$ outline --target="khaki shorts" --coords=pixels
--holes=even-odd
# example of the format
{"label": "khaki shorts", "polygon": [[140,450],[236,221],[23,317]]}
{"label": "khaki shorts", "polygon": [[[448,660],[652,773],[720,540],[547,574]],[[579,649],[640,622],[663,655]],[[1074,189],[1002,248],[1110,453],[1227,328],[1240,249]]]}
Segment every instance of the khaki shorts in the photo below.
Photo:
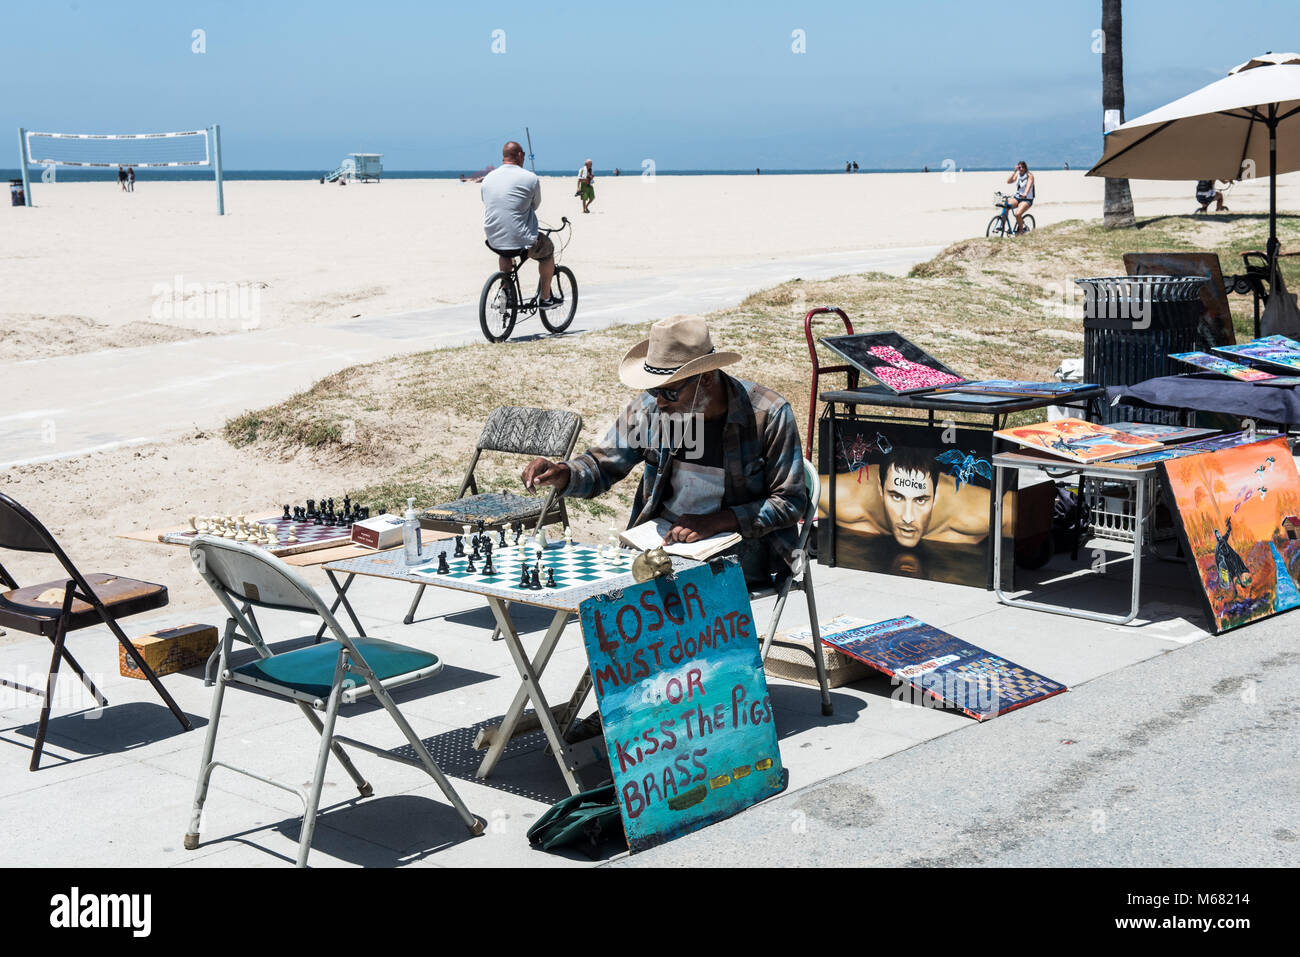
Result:
{"label": "khaki shorts", "polygon": [[536,261],[544,260],[553,256],[554,250],[554,246],[552,240],[546,235],[539,233],[537,240],[528,250],[528,254],[530,258]]}

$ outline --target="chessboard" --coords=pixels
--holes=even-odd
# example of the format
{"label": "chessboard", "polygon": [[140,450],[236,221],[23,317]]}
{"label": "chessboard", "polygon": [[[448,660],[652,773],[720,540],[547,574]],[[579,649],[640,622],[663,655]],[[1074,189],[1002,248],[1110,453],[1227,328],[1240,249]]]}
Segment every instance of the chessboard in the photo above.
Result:
{"label": "chessboard", "polygon": [[[279,541],[273,545],[252,541],[246,543],[262,548],[270,554],[281,558],[313,550],[348,544],[351,540],[351,529],[349,525],[336,526],[318,525],[309,520],[287,520],[281,515],[272,515],[265,518],[249,520],[253,524],[272,526]],[[178,531],[162,533],[158,539],[164,543],[186,545],[199,534],[193,528]],[[233,536],[221,536],[235,541]],[[298,541],[287,541],[291,536]]]}
{"label": "chessboard", "polygon": [[[483,575],[483,559],[474,559],[475,571],[468,571],[470,556],[454,556],[452,547],[440,547],[433,551],[433,561],[410,569],[412,575],[443,583],[464,582],[517,593],[524,601],[528,595],[556,594],[623,577],[631,585],[631,567],[636,551],[619,550],[620,561],[602,557],[597,547],[559,542],[550,544],[543,550],[538,588],[522,583],[523,571],[535,568],[538,558],[530,539],[523,539],[520,544],[494,548],[491,557],[494,574]],[[438,573],[438,552],[446,553],[447,571]]]}

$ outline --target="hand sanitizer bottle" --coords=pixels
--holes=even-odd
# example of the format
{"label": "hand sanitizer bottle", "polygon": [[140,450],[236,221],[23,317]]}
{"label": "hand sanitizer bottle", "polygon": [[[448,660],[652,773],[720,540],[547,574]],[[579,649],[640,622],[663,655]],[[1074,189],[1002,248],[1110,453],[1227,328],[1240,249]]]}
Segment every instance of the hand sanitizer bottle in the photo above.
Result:
{"label": "hand sanitizer bottle", "polygon": [[422,550],[421,527],[414,508],[414,497],[409,497],[403,525],[403,537],[405,561],[408,566],[417,565],[424,561]]}

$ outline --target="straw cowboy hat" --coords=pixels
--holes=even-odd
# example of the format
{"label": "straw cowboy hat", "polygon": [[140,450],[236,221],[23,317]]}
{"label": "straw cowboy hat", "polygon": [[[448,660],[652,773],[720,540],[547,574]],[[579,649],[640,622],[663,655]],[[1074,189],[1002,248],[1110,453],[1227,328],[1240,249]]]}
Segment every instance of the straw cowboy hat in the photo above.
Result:
{"label": "straw cowboy hat", "polygon": [[619,378],[627,386],[638,389],[660,387],[738,362],[742,358],[738,353],[717,351],[713,345],[707,324],[700,318],[663,319],[652,325],[649,338],[631,348],[620,363]]}

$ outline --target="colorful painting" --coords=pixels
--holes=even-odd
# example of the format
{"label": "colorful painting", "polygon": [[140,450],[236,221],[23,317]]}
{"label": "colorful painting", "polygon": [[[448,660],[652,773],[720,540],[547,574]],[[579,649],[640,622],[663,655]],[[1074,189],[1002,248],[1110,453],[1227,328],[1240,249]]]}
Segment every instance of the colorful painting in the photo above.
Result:
{"label": "colorful painting", "polygon": [[918,694],[914,703],[942,702],[982,721],[1069,690],[1064,685],[909,616],[903,616],[827,636],[824,640],[844,654],[885,673]]}
{"label": "colorful painting", "polygon": [[930,391],[936,388],[961,384],[966,380],[936,360],[917,346],[894,332],[869,333],[820,338],[823,344],[846,359],[857,368],[895,393],[904,394]]}
{"label": "colorful painting", "polygon": [[1188,427],[1156,423],[1130,422],[1108,422],[1108,427],[1127,434],[1137,436],[1164,443],[1177,443],[1214,436],[1218,430],[1208,428]]}
{"label": "colorful painting", "polygon": [[1300,385],[1300,377],[1288,376],[1277,376],[1272,378],[1256,381],[1254,385],[1277,387],[1282,387],[1291,388]]}
{"label": "colorful painting", "polygon": [[1067,397],[1076,393],[1096,389],[1096,385],[1084,383],[1050,382],[1033,382],[1013,380],[996,380],[969,382],[943,390],[945,397],[950,393],[963,393],[1026,397]]}
{"label": "colorful painting", "polygon": [[1280,334],[1261,338],[1245,344],[1214,348],[1214,352],[1233,358],[1243,358],[1261,364],[1294,372],[1300,370],[1300,343]]}
{"label": "colorful painting", "polygon": [[1276,438],[1168,461],[1162,467],[1171,500],[1177,505],[1179,531],[1184,548],[1199,581],[1215,634],[1300,606],[1300,591],[1295,584],[1300,573],[1300,543],[1289,535],[1285,522],[1300,513],[1300,479],[1286,438]]}
{"label": "colorful painting", "polygon": [[[993,469],[989,456],[989,432],[922,425],[823,419],[820,468],[822,474],[820,515],[830,515],[831,472],[834,471],[835,523],[821,522],[821,554],[830,555],[833,544],[836,565],[868,571],[982,587],[988,586]],[[1006,508],[1008,533],[1013,509]]]}
{"label": "colorful painting", "polygon": [[783,790],[786,785],[756,631],[740,564],[724,560],[631,586],[622,591],[588,599],[579,605],[583,634],[628,846],[635,853],[719,821]]}
{"label": "colorful painting", "polygon": [[1273,374],[1260,369],[1256,369],[1228,359],[1203,352],[1170,353],[1170,358],[1202,369],[1238,380],[1252,382],[1274,378]]}
{"label": "colorful painting", "polygon": [[995,435],[999,438],[1081,464],[1086,464],[1157,449],[1161,447],[1161,443],[1141,436],[1130,435],[1107,426],[1099,425],[1075,418],[1059,420],[997,431]]}
{"label": "colorful painting", "polygon": [[1235,447],[1259,441],[1259,436],[1255,433],[1245,431],[1214,436],[1164,448],[1155,451],[1109,460],[1105,465],[1129,468],[1146,466],[1202,453]]}

